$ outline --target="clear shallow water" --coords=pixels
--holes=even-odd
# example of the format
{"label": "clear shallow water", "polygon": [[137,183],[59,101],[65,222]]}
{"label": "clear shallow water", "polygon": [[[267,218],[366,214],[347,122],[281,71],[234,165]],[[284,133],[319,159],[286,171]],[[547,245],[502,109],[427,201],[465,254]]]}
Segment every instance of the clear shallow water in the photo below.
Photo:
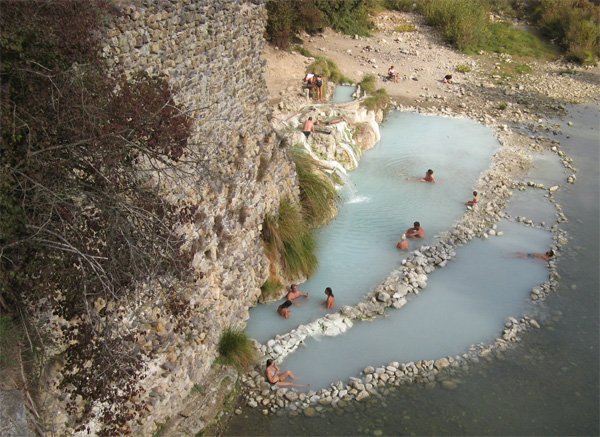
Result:
{"label": "clear shallow water", "polygon": [[[579,170],[576,186],[566,185],[555,195],[570,221],[563,226],[569,234],[569,243],[562,252],[558,267],[562,280],[558,290],[536,306],[542,329],[530,331],[515,348],[503,354],[502,358],[478,363],[463,377],[459,389],[449,392],[438,387],[432,391],[419,384],[394,389],[373,405],[356,404],[356,412],[309,419],[303,416],[263,416],[259,409],[247,409],[231,421],[226,435],[373,435],[376,430],[386,435],[599,435],[599,311],[599,282],[598,265],[600,234],[599,105],[592,104],[571,107],[566,120],[560,122],[564,134],[557,137]],[[566,121],[574,121],[574,126],[567,126]]]}
{"label": "clear shallow water", "polygon": [[331,103],[336,104],[342,103],[346,103],[355,100],[352,96],[356,90],[356,87],[350,86],[336,85],[334,95]]}
{"label": "clear shallow water", "polygon": [[386,310],[386,317],[367,322],[357,322],[352,329],[339,336],[307,339],[306,345],[288,356],[281,364],[282,368],[290,369],[305,382],[311,383],[311,389],[323,388],[339,380],[347,380],[369,365],[386,365],[392,361],[407,362],[464,354],[470,345],[482,342],[491,342],[500,335],[507,317],[521,315],[530,304],[529,293],[532,287],[548,279],[548,272],[544,264],[512,257],[515,251],[545,252],[552,242],[550,232],[507,221],[500,221],[497,229],[505,232],[503,236],[473,241],[457,250],[457,256],[443,269],[438,269],[429,275],[429,286],[403,308]]}
{"label": "clear shallow water", "polygon": [[[489,129],[468,119],[455,119],[425,116],[406,112],[392,112],[382,127],[382,139],[379,144],[364,154],[359,167],[349,175],[351,182],[342,189],[344,203],[334,221],[318,232],[320,268],[313,278],[298,286],[301,291],[310,293],[310,300],[298,299],[300,305],[292,307],[290,319],[286,320],[277,315],[276,308],[282,301],[269,304],[260,304],[251,310],[246,333],[262,343],[275,336],[327,314],[322,305],[325,287],[333,287],[337,307],[357,304],[392,271],[398,267],[407,253],[399,251],[396,247],[402,233],[417,220],[426,231],[426,238],[418,243],[411,241],[411,250],[432,240],[435,235],[459,219],[465,210],[464,202],[471,199],[473,187],[481,172],[489,166],[489,160],[500,144]],[[433,168],[437,184],[407,181],[407,178],[423,177],[428,168]]]}
{"label": "clear shallow water", "polygon": [[520,216],[533,221],[536,225],[544,222],[547,226],[553,224],[556,220],[556,209],[554,205],[548,198],[543,197],[549,193],[545,190],[531,188],[524,191],[515,191],[512,196],[507,205],[506,210],[513,218]]}

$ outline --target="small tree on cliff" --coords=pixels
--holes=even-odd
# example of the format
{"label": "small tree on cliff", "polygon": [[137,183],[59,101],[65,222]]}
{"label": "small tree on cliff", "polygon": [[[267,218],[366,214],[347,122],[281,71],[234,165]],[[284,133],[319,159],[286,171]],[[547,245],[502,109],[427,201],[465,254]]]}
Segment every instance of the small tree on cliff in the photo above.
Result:
{"label": "small tree on cliff", "polygon": [[20,315],[30,334],[33,349],[43,351],[50,346],[44,327],[37,323],[40,314],[60,317],[70,322],[62,325],[64,366],[62,388],[84,401],[68,403],[68,412],[83,428],[95,405],[107,405],[98,418],[105,424],[101,434],[128,433],[127,423],[145,406],[138,399],[143,353],[137,346],[138,331],[121,328],[119,306],[127,303],[131,292],[139,283],[186,271],[185,261],[177,255],[181,241],[173,231],[178,221],[189,219],[189,212],[177,210],[155,192],[150,174],[168,176],[162,169],[173,169],[184,154],[189,134],[190,122],[173,102],[166,80],[139,73],[130,79],[111,75],[98,55],[104,26],[116,12],[106,0],[83,2],[0,2],[2,11],[0,37],[2,54],[1,87],[0,246],[0,301],[5,311]]}

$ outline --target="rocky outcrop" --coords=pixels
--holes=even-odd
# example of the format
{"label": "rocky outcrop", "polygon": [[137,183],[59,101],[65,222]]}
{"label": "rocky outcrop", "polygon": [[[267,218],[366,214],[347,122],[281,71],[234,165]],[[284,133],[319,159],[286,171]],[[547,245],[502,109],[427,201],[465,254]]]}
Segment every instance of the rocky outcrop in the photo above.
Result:
{"label": "rocky outcrop", "polygon": [[[236,327],[248,317],[248,308],[256,303],[262,285],[268,276],[268,265],[260,235],[265,214],[277,208],[283,196],[297,197],[296,170],[269,125],[265,77],[265,62],[261,57],[266,16],[263,3],[259,1],[227,0],[160,1],[144,0],[130,4],[122,2],[122,14],[109,31],[103,55],[114,69],[132,75],[139,71],[166,77],[177,104],[194,120],[186,154],[174,170],[162,168],[164,178],[152,172],[152,164],[147,162],[151,185],[190,220],[177,231],[186,238],[181,255],[191,259],[192,279],[184,282],[168,278],[161,284],[145,284],[138,290],[139,296],[122,306],[123,329],[136,333],[140,349],[152,354],[147,363],[138,400],[147,406],[126,425],[135,433],[152,436],[158,425],[177,415],[187,397],[199,386],[209,391],[213,381],[204,380],[216,356],[221,333],[228,327]],[[82,399],[71,399],[56,391],[59,365],[49,380],[50,387],[42,398],[52,429],[63,436],[75,427],[73,419],[66,412],[64,402],[81,403]],[[98,429],[94,423],[89,423],[92,433]]]}

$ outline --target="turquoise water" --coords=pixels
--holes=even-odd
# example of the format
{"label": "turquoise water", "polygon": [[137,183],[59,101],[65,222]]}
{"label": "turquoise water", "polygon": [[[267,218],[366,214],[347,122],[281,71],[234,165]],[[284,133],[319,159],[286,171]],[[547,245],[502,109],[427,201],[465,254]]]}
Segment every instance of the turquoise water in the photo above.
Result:
{"label": "turquoise water", "polygon": [[[311,297],[308,301],[298,300],[301,305],[292,307],[290,319],[286,320],[276,314],[276,308],[281,302],[259,305],[251,310],[246,333],[261,342],[323,316],[326,312],[321,305],[326,286],[333,289],[338,307],[358,303],[393,270],[397,268],[407,253],[399,251],[396,247],[402,233],[418,220],[427,233],[423,241],[411,243],[411,248],[430,242],[437,233],[447,228],[462,216],[465,210],[464,202],[471,199],[473,187],[481,172],[489,166],[490,158],[500,145],[490,130],[470,120],[432,117],[406,112],[391,113],[382,127],[382,139],[379,144],[364,154],[358,168],[349,174],[351,180],[341,191],[344,201],[337,218],[318,232],[320,268],[313,278],[298,286],[303,293],[309,292]],[[428,168],[432,168],[439,183],[410,182],[407,178],[423,177]]]}
{"label": "turquoise water", "polygon": [[428,287],[401,309],[387,309],[385,318],[364,322],[356,322],[352,329],[339,336],[307,339],[304,346],[288,356],[281,364],[282,368],[291,369],[315,390],[326,387],[338,380],[346,381],[351,376],[360,377],[359,372],[368,365],[383,366],[395,361],[403,363],[463,354],[472,345],[480,342],[491,343],[500,336],[507,317],[521,315],[530,304],[529,294],[532,287],[548,279],[548,272],[543,263],[535,263],[530,260],[511,257],[517,251],[545,252],[551,244],[551,234],[546,231],[503,220],[497,226],[505,235],[484,240],[478,239],[458,249],[456,257],[443,269],[439,269],[430,274]]}
{"label": "turquoise water", "polygon": [[334,95],[331,103],[336,104],[342,103],[346,103],[355,99],[352,96],[356,90],[356,86],[350,86],[336,85]]}

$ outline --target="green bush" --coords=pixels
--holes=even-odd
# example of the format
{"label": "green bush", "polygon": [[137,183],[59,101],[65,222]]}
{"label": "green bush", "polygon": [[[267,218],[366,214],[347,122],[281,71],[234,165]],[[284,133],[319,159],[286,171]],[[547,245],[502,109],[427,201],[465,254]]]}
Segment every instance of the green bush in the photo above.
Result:
{"label": "green bush", "polygon": [[533,71],[532,67],[526,64],[520,64],[515,67],[515,71],[518,73],[522,74],[529,73]]}
{"label": "green bush", "polygon": [[298,45],[297,44],[294,48],[295,51],[306,57],[310,57],[315,58],[316,56],[312,54],[309,50],[302,46]]}
{"label": "green bush", "polygon": [[278,213],[274,215],[268,215],[263,224],[262,237],[270,259],[280,259],[285,273],[291,276],[304,275],[311,276],[315,271],[318,265],[318,260],[315,253],[316,249],[316,241],[310,231],[310,227],[304,219],[300,207],[289,199],[285,198],[281,201]]}
{"label": "green bush", "polygon": [[411,23],[403,23],[395,27],[395,31],[398,32],[412,32],[416,31],[416,27]]}
{"label": "green bush", "polygon": [[261,287],[262,296],[270,298],[274,298],[277,294],[277,292],[283,285],[277,280],[270,277],[263,283]]}
{"label": "green bush", "polygon": [[485,42],[476,47],[478,49],[483,49],[489,52],[504,53],[524,57],[532,57],[544,59],[552,59],[556,58],[557,52],[550,44],[542,40],[536,36],[505,23],[492,23],[487,28]]}
{"label": "green bush", "polygon": [[308,72],[321,75],[325,79],[327,79],[337,84],[344,83],[352,83],[353,81],[347,77],[343,75],[338,67],[333,60],[323,57],[316,57],[314,62],[308,66],[307,70]]}
{"label": "green bush", "polygon": [[594,64],[600,55],[600,6],[586,0],[556,0],[536,2],[537,8],[534,13],[537,23],[544,34],[558,43],[564,51],[567,59],[584,64]]}
{"label": "green bush", "polygon": [[457,72],[464,73],[469,72],[471,71],[471,67],[469,65],[465,64],[458,64],[455,69]]}
{"label": "green bush", "polygon": [[413,11],[416,6],[416,0],[383,0],[383,6],[390,10],[397,10],[407,12]]}
{"label": "green bush", "polygon": [[417,5],[419,12],[423,14],[426,19],[427,23],[440,29],[445,39],[462,51],[472,51],[485,41],[488,18],[488,10],[487,3],[482,0],[418,0]]}
{"label": "green bush", "polygon": [[291,157],[295,164],[299,182],[300,194],[300,200],[304,219],[312,227],[318,226],[332,218],[335,214],[339,197],[334,184],[325,173],[318,168],[313,158],[303,149],[297,147],[290,150]]}
{"label": "green bush", "polygon": [[506,103],[502,102],[500,104],[499,102],[497,109],[498,109],[502,111],[504,110],[508,107]]}
{"label": "green bush", "polygon": [[377,79],[375,75],[371,74],[367,74],[359,84],[364,91],[368,94],[372,95],[375,93],[376,89],[376,83]]}
{"label": "green bush", "polygon": [[361,104],[369,110],[382,110],[386,114],[389,109],[390,105],[390,97],[385,89],[382,88],[375,91],[374,95],[365,99]]}
{"label": "green bush", "polygon": [[221,356],[227,364],[233,365],[241,369],[247,368],[255,359],[257,354],[255,349],[252,343],[243,330],[229,328],[223,332],[218,349]]}

